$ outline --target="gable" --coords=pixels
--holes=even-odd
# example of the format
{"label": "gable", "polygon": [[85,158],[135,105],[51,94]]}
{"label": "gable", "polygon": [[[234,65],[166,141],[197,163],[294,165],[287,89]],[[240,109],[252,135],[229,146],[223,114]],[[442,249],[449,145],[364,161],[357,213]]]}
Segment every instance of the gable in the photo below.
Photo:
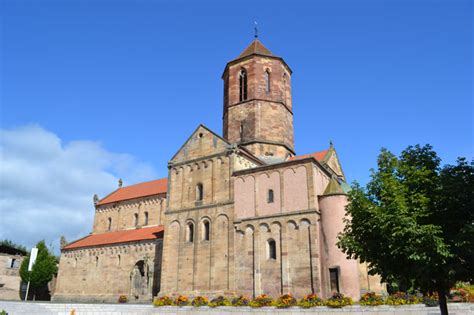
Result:
{"label": "gable", "polygon": [[325,159],[324,163],[332,169],[336,175],[345,179],[344,173],[343,173],[341,165],[337,156],[337,154],[334,148],[331,148],[328,153]]}
{"label": "gable", "polygon": [[178,163],[201,158],[223,152],[227,149],[228,142],[201,124],[187,140],[173,157],[170,162],[174,163]]}

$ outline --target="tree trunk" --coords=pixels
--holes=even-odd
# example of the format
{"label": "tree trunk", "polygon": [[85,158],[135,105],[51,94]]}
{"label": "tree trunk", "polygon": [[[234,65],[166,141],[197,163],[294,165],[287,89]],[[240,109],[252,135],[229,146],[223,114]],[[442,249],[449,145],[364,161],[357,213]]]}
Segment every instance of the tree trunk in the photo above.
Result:
{"label": "tree trunk", "polygon": [[442,288],[439,288],[437,291],[439,298],[439,305],[441,313],[441,315],[448,315],[447,301],[446,296],[446,289]]}

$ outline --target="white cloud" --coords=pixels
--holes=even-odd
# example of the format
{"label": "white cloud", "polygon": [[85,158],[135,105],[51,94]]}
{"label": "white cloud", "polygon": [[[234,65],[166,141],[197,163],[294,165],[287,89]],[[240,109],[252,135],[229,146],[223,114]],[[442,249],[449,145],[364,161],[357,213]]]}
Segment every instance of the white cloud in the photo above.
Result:
{"label": "white cloud", "polygon": [[70,241],[86,235],[91,231],[94,213],[92,198],[96,192],[101,198],[117,188],[118,177],[123,178],[125,184],[138,182],[158,178],[155,169],[149,164],[140,161],[128,154],[120,154],[107,151],[97,142],[81,140],[63,143],[57,135],[34,124],[13,129],[1,129],[0,142],[0,239],[6,238],[29,247],[42,239],[52,243],[57,253],[59,246],[59,239],[62,234]]}

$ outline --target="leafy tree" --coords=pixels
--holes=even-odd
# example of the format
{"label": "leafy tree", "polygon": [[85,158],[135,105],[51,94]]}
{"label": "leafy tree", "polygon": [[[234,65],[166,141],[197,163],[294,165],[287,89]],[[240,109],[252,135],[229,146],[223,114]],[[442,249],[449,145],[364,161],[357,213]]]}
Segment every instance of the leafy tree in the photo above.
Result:
{"label": "leafy tree", "polygon": [[18,244],[15,243],[8,239],[3,239],[5,240],[0,240],[0,245],[4,245],[9,246],[18,250],[23,251],[26,253],[27,251],[26,247],[22,245]]}
{"label": "leafy tree", "polygon": [[23,282],[27,282],[30,281],[30,289],[32,289],[35,293],[37,289],[41,289],[47,286],[57,272],[57,259],[50,251],[47,247],[44,240],[39,241],[36,246],[38,248],[38,252],[35,264],[34,264],[31,272],[28,271],[28,267],[30,258],[30,253],[23,261],[20,268],[20,275]]}
{"label": "leafy tree", "polygon": [[349,195],[350,204],[347,206],[346,227],[339,237],[338,246],[350,257],[368,263],[370,274],[379,274],[384,282],[397,282],[408,283],[425,292],[438,292],[440,299],[441,314],[448,314],[446,296],[456,281],[473,281],[474,217],[473,201],[474,183],[474,162],[469,163],[463,158],[458,159],[457,164],[440,167],[440,160],[430,145],[420,146],[408,146],[398,158],[386,149],[382,149],[377,161],[377,170],[372,170],[371,179],[365,189],[355,182]]}

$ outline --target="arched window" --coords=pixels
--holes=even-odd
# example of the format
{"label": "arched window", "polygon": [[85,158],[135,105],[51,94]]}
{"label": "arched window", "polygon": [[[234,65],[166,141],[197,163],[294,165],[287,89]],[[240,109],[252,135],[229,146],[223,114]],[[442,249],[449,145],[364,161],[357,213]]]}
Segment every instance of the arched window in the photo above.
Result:
{"label": "arched window", "polygon": [[283,78],[283,101],[286,105],[287,99],[287,77],[286,73],[284,73]]}
{"label": "arched window", "polygon": [[202,201],[203,199],[203,187],[202,183],[198,183],[196,186],[196,201]]}
{"label": "arched window", "polygon": [[208,241],[210,240],[210,224],[207,220],[203,222],[203,240]]}
{"label": "arched window", "polygon": [[117,257],[117,266],[120,266],[121,264],[121,257],[119,254]]}
{"label": "arched window", "polygon": [[144,212],[144,224],[145,226],[148,225],[148,220],[149,216],[148,212]]}
{"label": "arched window", "polygon": [[191,222],[190,221],[187,225],[187,234],[186,239],[187,241],[192,243],[194,239],[194,224]]}
{"label": "arched window", "polygon": [[74,268],[78,267],[77,266],[77,264],[78,258],[75,258],[74,263]]}
{"label": "arched window", "polygon": [[134,216],[134,226],[138,226],[138,213],[135,213]]}
{"label": "arched window", "polygon": [[276,261],[276,243],[273,239],[269,239],[267,243],[267,252],[268,259],[275,259]]}
{"label": "arched window", "polygon": [[98,267],[99,263],[99,258],[97,255],[95,258],[96,267]]}
{"label": "arched window", "polygon": [[108,220],[108,231],[112,230],[111,229],[112,222],[112,218],[109,217]]}
{"label": "arched window", "polygon": [[239,74],[239,101],[241,102],[247,100],[247,71],[243,68],[242,68]]}
{"label": "arched window", "polygon": [[267,202],[269,203],[273,203],[274,201],[274,191],[271,189],[268,190],[267,198]]}
{"label": "arched window", "polygon": [[270,71],[267,69],[265,72],[265,85],[266,93],[269,93],[270,91]]}

